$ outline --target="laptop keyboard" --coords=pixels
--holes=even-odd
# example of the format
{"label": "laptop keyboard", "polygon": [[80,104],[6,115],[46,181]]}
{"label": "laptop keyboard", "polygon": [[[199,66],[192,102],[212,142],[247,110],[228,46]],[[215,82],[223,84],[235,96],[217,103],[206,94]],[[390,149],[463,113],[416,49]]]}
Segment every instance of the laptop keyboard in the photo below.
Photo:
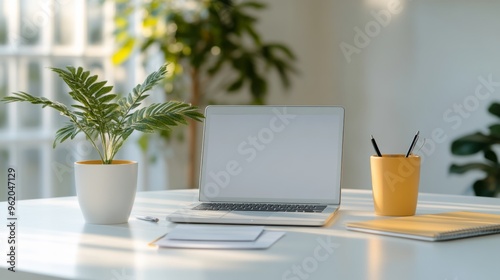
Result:
{"label": "laptop keyboard", "polygon": [[261,211],[284,212],[301,212],[320,213],[328,206],[324,205],[315,205],[293,204],[275,204],[253,203],[203,203],[193,208],[193,210],[201,210],[224,211]]}

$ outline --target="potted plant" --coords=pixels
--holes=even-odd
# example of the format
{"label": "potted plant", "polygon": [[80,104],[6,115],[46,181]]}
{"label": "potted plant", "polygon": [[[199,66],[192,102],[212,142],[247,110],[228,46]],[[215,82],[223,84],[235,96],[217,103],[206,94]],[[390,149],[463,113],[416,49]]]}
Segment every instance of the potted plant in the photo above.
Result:
{"label": "potted plant", "polygon": [[[484,177],[474,182],[472,186],[474,191],[477,196],[485,196],[492,197],[497,196],[500,190],[500,164],[495,150],[495,146],[500,144],[500,124],[494,124],[489,126],[489,134],[478,132],[463,136],[453,141],[451,147],[452,154],[460,156],[471,156],[477,154],[483,154],[485,162],[477,162],[462,164],[452,164],[449,169],[450,173],[462,174],[474,170],[484,171],[485,175]],[[500,118],[500,103],[495,102],[490,105],[488,109],[489,113]]]}
{"label": "potted plant", "polygon": [[162,103],[156,103],[140,108],[141,102],[150,95],[146,93],[163,79],[166,73],[166,64],[146,77],[144,82],[134,87],[131,93],[122,98],[111,92],[114,87],[106,85],[107,81],[98,81],[98,75],[92,75],[81,67],[69,67],[65,69],[51,68],[51,70],[58,74],[71,90],[68,94],[76,102],[69,107],[59,102],[42,97],[37,97],[25,92],[18,92],[6,97],[0,100],[7,103],[14,102],[27,102],[54,109],[70,121],[57,131],[53,145],[74,138],[82,132],[100,156],[100,160],[95,160],[75,162],[75,184],[79,203],[86,222],[98,224],[114,224],[127,222],[135,197],[137,182],[137,162],[128,160],[114,160],[115,156],[129,136],[136,130],[147,133],[168,130],[180,124],[186,124],[189,118],[200,122],[204,116],[195,107],[185,103],[176,101],[170,101]]}

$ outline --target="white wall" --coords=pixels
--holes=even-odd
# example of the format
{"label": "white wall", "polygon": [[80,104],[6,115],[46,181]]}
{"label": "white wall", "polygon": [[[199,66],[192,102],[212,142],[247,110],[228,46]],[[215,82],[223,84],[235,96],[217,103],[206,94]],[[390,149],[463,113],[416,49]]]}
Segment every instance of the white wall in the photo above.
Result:
{"label": "white wall", "polygon": [[[266,0],[269,8],[260,14],[262,30],[266,39],[284,42],[290,45],[298,56],[300,75],[295,78],[293,87],[286,95],[277,82],[271,86],[270,104],[336,104],[346,107],[346,128],[344,152],[344,187],[355,188],[370,188],[369,156],[374,152],[369,139],[371,133],[375,136],[382,151],[386,153],[405,153],[415,132],[420,129],[421,139],[426,138],[426,143],[419,153],[424,159],[421,177],[421,190],[425,192],[463,194],[471,194],[470,185],[481,173],[465,176],[449,175],[448,168],[451,163],[470,160],[453,157],[450,152],[450,142],[461,135],[484,129],[495,120],[487,114],[486,109],[491,102],[499,99],[500,87],[494,86],[491,93],[483,87],[479,95],[475,95],[476,88],[481,84],[479,77],[500,82],[500,16],[500,1],[446,1],[424,0],[405,1],[391,0]],[[357,47],[357,52],[346,56],[339,47],[342,43]],[[368,26],[371,37],[364,41],[357,29],[364,30]],[[377,21],[373,14],[386,15]]]}

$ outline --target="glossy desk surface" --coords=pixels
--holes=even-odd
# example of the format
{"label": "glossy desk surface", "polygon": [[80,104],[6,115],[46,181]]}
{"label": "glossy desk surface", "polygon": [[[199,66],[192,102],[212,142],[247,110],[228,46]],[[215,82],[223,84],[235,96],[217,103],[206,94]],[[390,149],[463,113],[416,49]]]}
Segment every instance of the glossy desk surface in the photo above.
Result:
{"label": "glossy desk surface", "polygon": [[[18,225],[16,237],[18,246],[16,272],[8,272],[6,263],[7,237],[6,202],[0,203],[1,222],[0,239],[0,252],[3,256],[0,265],[0,279],[114,279],[118,280],[139,279],[292,279],[296,280],[311,279],[430,279],[451,280],[474,279],[500,279],[500,234],[436,243],[347,231],[344,223],[374,218],[371,191],[344,189],[342,193],[342,206],[335,218],[326,227],[265,227],[270,230],[286,231],[286,235],[267,250],[228,250],[160,249],[147,246],[149,242],[171,230],[175,225],[164,220],[167,214],[182,206],[197,201],[197,190],[138,192],[129,224],[111,225],[95,225],[85,224],[75,197],[71,197],[18,201]],[[417,214],[462,210],[500,213],[500,199],[428,194],[420,194]],[[161,218],[161,222],[157,224],[134,219],[132,215],[153,215]]]}

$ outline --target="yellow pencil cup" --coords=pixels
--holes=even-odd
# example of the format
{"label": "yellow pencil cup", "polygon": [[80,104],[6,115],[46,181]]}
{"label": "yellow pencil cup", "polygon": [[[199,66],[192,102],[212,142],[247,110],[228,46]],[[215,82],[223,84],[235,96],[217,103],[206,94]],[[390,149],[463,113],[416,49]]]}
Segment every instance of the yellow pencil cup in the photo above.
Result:
{"label": "yellow pencil cup", "polygon": [[385,154],[381,157],[373,155],[370,160],[373,197],[375,214],[383,216],[410,216],[415,214],[418,198],[418,192],[419,186],[421,158],[416,155],[411,155],[407,157],[403,154]]}

